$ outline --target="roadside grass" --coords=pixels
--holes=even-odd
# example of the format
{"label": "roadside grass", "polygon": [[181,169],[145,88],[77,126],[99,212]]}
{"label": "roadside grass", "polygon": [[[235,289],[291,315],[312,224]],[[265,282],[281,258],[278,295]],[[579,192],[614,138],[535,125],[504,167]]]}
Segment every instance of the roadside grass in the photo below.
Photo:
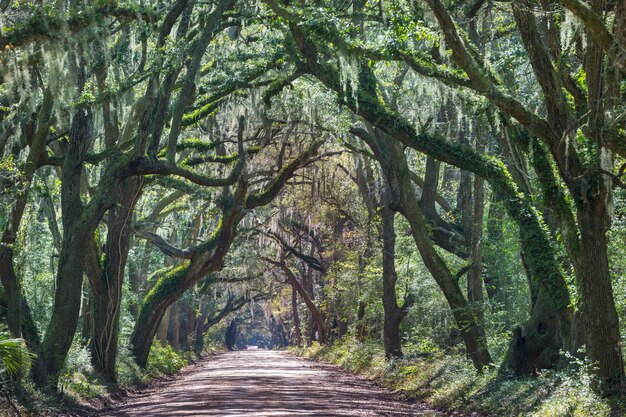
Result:
{"label": "roadside grass", "polygon": [[[117,384],[106,383],[93,368],[89,348],[75,343],[71,349],[63,371],[59,377],[59,394],[42,391],[36,388],[28,376],[22,377],[19,387],[14,387],[10,394],[16,401],[12,401],[19,410],[21,416],[56,416],[63,410],[82,410],[88,413],[100,408],[114,400],[122,397],[137,387],[145,386],[162,377],[176,373],[199,357],[192,352],[175,350],[170,345],[164,346],[156,340],[152,345],[146,368],[141,368],[134,361],[129,348],[120,348],[116,364]],[[0,402],[0,416],[17,414],[7,405]],[[209,345],[203,352],[201,356],[214,353],[223,349],[215,345]]]}
{"label": "roadside grass", "polygon": [[418,399],[437,409],[447,412],[459,412],[466,415],[548,417],[601,417],[626,416],[626,405],[624,399],[602,399],[592,391],[588,364],[574,360],[563,370],[542,372],[536,377],[522,378],[501,374],[497,368],[487,369],[481,374],[477,373],[463,354],[437,351],[424,354],[409,354],[406,358],[385,362],[383,346],[371,342],[359,343],[351,337],[346,337],[329,346],[321,346],[316,343],[306,348],[290,348],[291,352],[297,355],[334,364],[352,372],[360,374],[412,399]]}

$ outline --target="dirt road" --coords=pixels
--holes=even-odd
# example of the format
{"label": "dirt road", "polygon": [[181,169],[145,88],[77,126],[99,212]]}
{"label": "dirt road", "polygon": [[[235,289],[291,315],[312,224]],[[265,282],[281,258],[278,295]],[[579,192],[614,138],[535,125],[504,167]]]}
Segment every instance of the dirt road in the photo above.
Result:
{"label": "dirt road", "polygon": [[440,415],[417,404],[410,404],[395,399],[391,394],[367,381],[340,371],[332,367],[297,358],[281,351],[248,350],[222,354],[202,362],[173,380],[153,389],[132,396],[123,403],[101,412],[98,416],[130,417],[135,416],[147,417],[176,416],[330,416],[384,416],[403,417],[408,416],[432,417]]}

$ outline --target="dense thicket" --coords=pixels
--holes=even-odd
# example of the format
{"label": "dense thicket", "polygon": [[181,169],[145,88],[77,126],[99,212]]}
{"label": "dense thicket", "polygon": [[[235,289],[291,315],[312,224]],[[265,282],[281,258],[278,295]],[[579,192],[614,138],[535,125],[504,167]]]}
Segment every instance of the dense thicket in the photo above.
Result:
{"label": "dense thicket", "polygon": [[207,340],[224,336],[229,350],[250,342],[279,347],[347,338],[382,341],[388,360],[423,350],[464,351],[478,372],[496,366],[519,375],[534,375],[538,370],[564,366],[568,358],[587,357],[593,365],[596,391],[609,396],[623,391],[624,196],[626,164],[626,3],[612,0],[510,1],[377,0],[305,1],[97,1],[0,1],[0,228],[1,317],[14,337],[23,338],[34,357],[30,376],[39,386],[54,388],[68,371],[68,351],[85,349],[100,377],[115,383],[122,354],[145,368],[155,339],[176,349],[201,353]]}

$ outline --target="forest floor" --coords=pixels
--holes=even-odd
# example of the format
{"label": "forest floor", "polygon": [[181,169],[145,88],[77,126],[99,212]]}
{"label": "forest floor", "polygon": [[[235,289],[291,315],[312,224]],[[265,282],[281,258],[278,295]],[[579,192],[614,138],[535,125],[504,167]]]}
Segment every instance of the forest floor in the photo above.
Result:
{"label": "forest floor", "polygon": [[601,398],[593,392],[589,365],[584,361],[574,362],[562,368],[543,371],[533,377],[518,377],[502,372],[497,366],[478,374],[462,350],[445,352],[432,349],[430,353],[416,353],[417,348],[405,344],[405,358],[386,361],[382,344],[378,342],[358,342],[352,335],[337,340],[331,345],[320,345],[314,342],[311,346],[290,348],[290,353],[341,367],[351,373],[361,375],[395,392],[450,415],[486,416],[567,417],[626,417],[626,397]]}
{"label": "forest floor", "polygon": [[248,350],[220,354],[199,362],[183,371],[175,378],[142,391],[136,392],[122,402],[114,404],[99,412],[97,416],[125,417],[138,416],[146,417],[173,416],[316,416],[386,416],[399,417],[412,416],[429,417],[442,416],[438,412],[428,409],[422,404],[409,402],[365,379],[345,372],[334,366],[322,364],[293,356],[283,351]]}

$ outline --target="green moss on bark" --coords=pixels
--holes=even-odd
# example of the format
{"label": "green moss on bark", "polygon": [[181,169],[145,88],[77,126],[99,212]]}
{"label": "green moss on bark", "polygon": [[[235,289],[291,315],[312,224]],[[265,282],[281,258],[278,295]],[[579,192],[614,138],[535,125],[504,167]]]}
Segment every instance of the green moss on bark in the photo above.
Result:
{"label": "green moss on bark", "polygon": [[145,297],[142,304],[138,321],[141,322],[142,318],[145,314],[149,314],[152,309],[158,304],[167,298],[167,296],[179,288],[187,275],[189,268],[189,263],[187,260],[182,266],[166,268],[156,271],[159,276],[157,281],[153,288],[148,293]]}

